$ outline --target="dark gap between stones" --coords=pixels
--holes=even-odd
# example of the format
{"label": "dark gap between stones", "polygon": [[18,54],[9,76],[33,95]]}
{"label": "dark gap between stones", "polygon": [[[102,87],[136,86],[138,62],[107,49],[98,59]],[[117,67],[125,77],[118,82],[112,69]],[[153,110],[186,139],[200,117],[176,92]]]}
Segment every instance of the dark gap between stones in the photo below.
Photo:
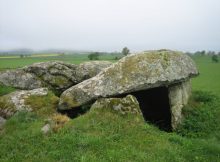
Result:
{"label": "dark gap between stones", "polygon": [[129,94],[130,94],[136,97],[138,101],[145,121],[153,124],[157,126],[162,130],[170,132],[172,130],[171,123],[171,116],[169,100],[168,92],[168,88],[166,87],[157,87],[159,88],[154,88],[146,90],[136,91],[138,92],[132,92],[130,93],[117,96],[118,97],[124,97]]}
{"label": "dark gap between stones", "polygon": [[79,115],[83,115],[84,114],[89,110],[91,106],[94,102],[94,100],[92,103],[77,107],[67,110],[61,110],[57,109],[57,110],[59,113],[67,115],[69,118],[73,119],[79,116]]}

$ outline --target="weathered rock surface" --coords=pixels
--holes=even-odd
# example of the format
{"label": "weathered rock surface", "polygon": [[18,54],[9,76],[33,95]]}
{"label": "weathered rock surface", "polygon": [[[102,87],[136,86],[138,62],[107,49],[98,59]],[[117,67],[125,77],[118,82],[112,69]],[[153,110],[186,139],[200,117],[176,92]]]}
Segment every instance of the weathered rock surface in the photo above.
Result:
{"label": "weathered rock surface", "polygon": [[49,123],[48,123],[41,128],[41,131],[43,134],[47,134],[51,131],[51,127]]}
{"label": "weathered rock surface", "polygon": [[34,75],[30,73],[25,72],[23,69],[18,69],[16,70],[8,70],[4,72],[0,72],[0,83],[7,86],[10,86],[21,89],[33,89],[38,88],[43,86],[43,82],[40,80]]}
{"label": "weathered rock surface", "polygon": [[6,118],[6,119],[10,117],[16,113],[16,112],[24,110],[27,111],[32,111],[32,108],[28,105],[25,102],[25,100],[31,96],[44,96],[48,94],[48,89],[46,88],[38,88],[40,89],[28,90],[22,90],[10,93],[10,94],[5,95],[1,97],[0,98],[0,116]]}
{"label": "weathered rock surface", "polygon": [[91,109],[111,109],[120,113],[121,114],[133,114],[138,115],[142,114],[140,109],[139,104],[137,100],[134,96],[130,95],[125,96],[127,97],[121,98],[101,98],[96,101],[91,107]]}
{"label": "weathered rock surface", "polygon": [[77,67],[77,65],[70,64],[56,61],[51,61],[53,62],[46,62],[36,63],[32,65],[24,67],[23,70],[28,73],[30,73],[38,78],[38,80],[40,80],[44,86],[58,90],[63,90],[77,83],[77,79],[75,77],[75,71]]}
{"label": "weathered rock surface", "polygon": [[80,66],[77,66],[76,73],[76,78],[78,83],[79,83],[85,80],[93,77],[103,70],[104,69],[110,66],[111,64],[112,66],[112,63],[108,61],[88,61],[90,62],[85,62],[78,65]]}
{"label": "weathered rock surface", "polygon": [[68,89],[62,93],[59,104],[59,109],[63,110],[68,109],[74,108],[95,100],[98,98],[104,97],[115,96],[121,94],[125,94],[136,91],[149,89],[154,87],[167,86],[176,83],[181,82],[193,76],[199,75],[194,62],[190,57],[180,52],[173,51],[167,50],[160,50],[158,51],[148,51],[136,54],[132,54],[128,56],[123,58],[116,63],[105,69],[94,77],[84,81]]}
{"label": "weathered rock surface", "polygon": [[42,87],[47,87],[54,90],[63,91],[72,86],[86,79],[88,79],[94,76],[100,72],[103,69],[111,65],[111,63],[106,61],[102,61],[86,62],[79,65],[70,64],[58,61],[51,61],[49,62],[45,62],[37,63],[15,70],[8,70],[4,72],[0,72],[0,83],[5,85],[7,86],[11,86],[16,88],[30,90],[30,89],[34,89]]}
{"label": "weathered rock surface", "polygon": [[169,94],[171,117],[171,127],[175,130],[177,127],[181,122],[183,117],[182,114],[182,110],[185,105],[187,105],[189,97],[190,97],[191,91],[191,87],[190,80],[188,80],[179,84],[177,84],[170,86],[168,90],[169,90]]}

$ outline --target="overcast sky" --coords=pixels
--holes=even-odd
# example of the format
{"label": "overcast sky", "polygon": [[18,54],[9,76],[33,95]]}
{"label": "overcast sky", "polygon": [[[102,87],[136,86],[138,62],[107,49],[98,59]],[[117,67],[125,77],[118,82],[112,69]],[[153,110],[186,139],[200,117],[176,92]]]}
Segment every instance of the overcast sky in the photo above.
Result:
{"label": "overcast sky", "polygon": [[164,48],[188,51],[201,50],[220,50],[220,0],[0,0],[0,49],[19,48],[46,49],[50,48],[99,51],[119,51],[125,46],[134,51],[140,51],[150,49],[159,49]]}

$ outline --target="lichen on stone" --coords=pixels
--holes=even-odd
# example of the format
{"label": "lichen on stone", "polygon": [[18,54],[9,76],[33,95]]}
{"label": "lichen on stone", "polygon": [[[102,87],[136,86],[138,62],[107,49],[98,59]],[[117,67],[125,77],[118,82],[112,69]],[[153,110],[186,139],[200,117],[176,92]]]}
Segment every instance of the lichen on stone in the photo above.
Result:
{"label": "lichen on stone", "polygon": [[79,65],[77,65],[66,63],[59,61],[48,61],[50,62],[45,62],[35,63],[31,65],[29,65],[19,69],[4,71],[5,72],[0,72],[0,83],[5,84],[3,85],[14,87],[20,89],[29,90],[38,88],[43,87],[48,87],[49,89],[62,92],[70,87],[79,83],[86,79],[88,79],[94,76],[100,72],[103,69],[113,64],[107,61],[99,61],[82,63]]}
{"label": "lichen on stone", "polygon": [[15,113],[19,111],[32,111],[32,107],[30,105],[26,104],[25,100],[29,98],[31,96],[44,96],[48,94],[48,89],[46,88],[38,88],[40,89],[28,90],[19,90],[3,96],[1,97],[0,98],[0,116],[5,117],[3,118],[8,118],[12,116]]}
{"label": "lichen on stone", "polygon": [[137,100],[134,96],[130,95],[125,96],[127,97],[121,98],[101,98],[96,101],[91,107],[91,109],[109,109],[114,111],[118,113],[123,115],[130,114],[140,115],[142,114],[140,109],[139,104]]}

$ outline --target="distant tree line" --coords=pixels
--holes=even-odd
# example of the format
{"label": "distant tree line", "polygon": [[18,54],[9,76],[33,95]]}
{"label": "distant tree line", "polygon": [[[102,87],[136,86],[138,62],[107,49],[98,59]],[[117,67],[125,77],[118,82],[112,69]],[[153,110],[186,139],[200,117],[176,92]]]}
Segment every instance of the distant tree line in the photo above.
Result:
{"label": "distant tree line", "polygon": [[206,55],[211,56],[216,55],[220,56],[220,52],[211,51],[207,51],[203,50],[202,51],[190,52],[186,52],[186,54],[191,55],[204,56]]}
{"label": "distant tree line", "polygon": [[94,52],[88,55],[89,60],[99,60],[100,53],[98,52]]}
{"label": "distant tree line", "polygon": [[114,60],[118,60],[122,58],[124,56],[128,56],[126,55],[130,54],[130,50],[126,47],[124,47],[121,52],[116,52],[118,51],[109,53],[107,52],[93,52],[89,54],[88,55],[89,60],[99,60],[100,58],[100,56],[109,55],[114,56],[113,60],[114,58]]}
{"label": "distant tree line", "polygon": [[211,51],[207,51],[203,50],[201,51],[197,51],[193,53],[187,52],[185,53],[187,54],[193,56],[191,55],[200,56],[210,56],[212,61],[212,62],[217,63],[219,62],[220,52]]}
{"label": "distant tree line", "polygon": [[216,55],[212,55],[212,61],[216,63],[219,62],[218,56]]}

